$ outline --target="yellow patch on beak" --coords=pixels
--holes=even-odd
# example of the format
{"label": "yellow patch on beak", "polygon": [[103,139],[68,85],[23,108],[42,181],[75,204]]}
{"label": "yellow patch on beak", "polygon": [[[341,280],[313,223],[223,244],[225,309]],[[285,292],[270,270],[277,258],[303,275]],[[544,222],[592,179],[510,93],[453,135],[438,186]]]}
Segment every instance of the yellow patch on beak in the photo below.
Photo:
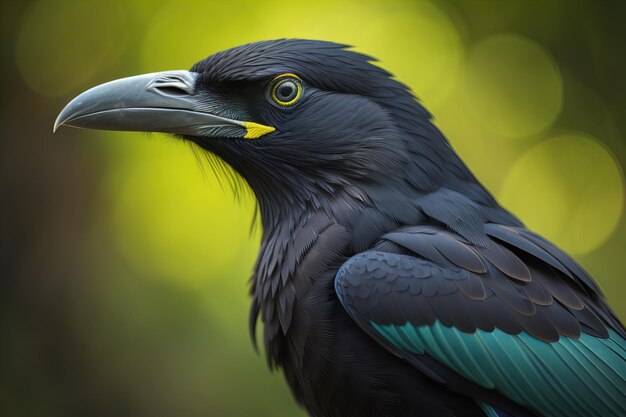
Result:
{"label": "yellow patch on beak", "polygon": [[272,132],[276,130],[274,129],[276,128],[252,122],[242,122],[244,127],[246,128],[247,132],[244,136],[244,138],[249,139],[255,139]]}

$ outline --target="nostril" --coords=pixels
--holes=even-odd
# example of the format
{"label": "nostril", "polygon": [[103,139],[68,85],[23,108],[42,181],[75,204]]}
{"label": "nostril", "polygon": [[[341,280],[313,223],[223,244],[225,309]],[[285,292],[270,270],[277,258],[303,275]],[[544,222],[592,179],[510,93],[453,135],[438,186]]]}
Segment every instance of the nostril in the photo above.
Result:
{"label": "nostril", "polygon": [[153,81],[147,88],[165,96],[178,97],[187,96],[193,94],[193,87],[189,83],[182,79],[177,77],[167,76]]}
{"label": "nostril", "polygon": [[153,89],[160,93],[164,95],[171,96],[186,96],[190,94],[189,92],[178,87],[172,86],[153,86]]}

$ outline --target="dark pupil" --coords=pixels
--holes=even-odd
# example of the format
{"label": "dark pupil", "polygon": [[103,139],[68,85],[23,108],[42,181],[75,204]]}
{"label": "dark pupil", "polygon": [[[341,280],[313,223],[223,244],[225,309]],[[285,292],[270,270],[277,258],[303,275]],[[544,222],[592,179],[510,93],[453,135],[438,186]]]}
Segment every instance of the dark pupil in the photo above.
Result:
{"label": "dark pupil", "polygon": [[277,97],[282,101],[290,101],[294,99],[297,93],[297,87],[293,81],[285,81],[278,87],[277,92]]}

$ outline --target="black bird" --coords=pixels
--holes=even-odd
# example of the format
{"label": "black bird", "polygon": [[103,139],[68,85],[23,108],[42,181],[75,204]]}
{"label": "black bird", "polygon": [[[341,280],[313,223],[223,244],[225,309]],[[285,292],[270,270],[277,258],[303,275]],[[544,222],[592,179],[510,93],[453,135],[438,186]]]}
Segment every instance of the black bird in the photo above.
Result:
{"label": "black bird", "polygon": [[54,128],[63,125],[96,129],[171,132],[225,160],[247,181],[257,197],[263,228],[262,244],[252,279],[251,332],[260,314],[268,361],[272,368],[281,368],[295,397],[314,417],[515,416],[626,416],[626,332],[593,279],[567,254],[531,230],[500,206],[463,163],[408,88],[366,56],[334,43],[304,40],[276,40],[249,44],[214,54],[186,71],[172,71],[136,76],[100,85],[78,96],[60,113]]}

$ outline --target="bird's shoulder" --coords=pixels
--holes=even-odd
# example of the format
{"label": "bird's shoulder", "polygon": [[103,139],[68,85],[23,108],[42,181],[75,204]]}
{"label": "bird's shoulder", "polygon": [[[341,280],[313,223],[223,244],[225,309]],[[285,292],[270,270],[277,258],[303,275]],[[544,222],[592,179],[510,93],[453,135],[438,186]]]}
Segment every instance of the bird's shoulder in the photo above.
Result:
{"label": "bird's shoulder", "polygon": [[579,337],[582,332],[601,337],[607,337],[609,329],[624,335],[623,327],[608,306],[599,287],[583,268],[555,245],[521,226],[513,226],[487,222],[481,225],[485,238],[475,242],[451,230],[432,225],[403,227],[381,236],[370,249],[348,259],[336,274],[336,288],[348,310],[356,309],[370,316],[372,312],[384,310],[385,322],[403,322],[410,318],[417,324],[433,324],[436,320],[447,326],[455,326],[466,332],[480,330],[491,331],[495,328],[514,334],[524,331],[540,340],[553,341],[562,336]]}

